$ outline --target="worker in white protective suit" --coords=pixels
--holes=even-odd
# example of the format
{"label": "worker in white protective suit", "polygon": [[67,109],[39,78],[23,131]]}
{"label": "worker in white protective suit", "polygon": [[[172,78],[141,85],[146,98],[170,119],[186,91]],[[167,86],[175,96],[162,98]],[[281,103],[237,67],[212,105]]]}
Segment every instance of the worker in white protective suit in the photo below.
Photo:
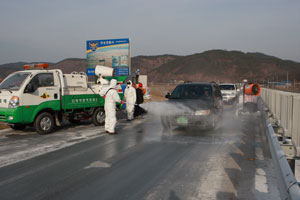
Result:
{"label": "worker in white protective suit", "polygon": [[116,115],[116,102],[121,103],[121,100],[117,91],[116,92],[117,81],[114,79],[113,78],[110,82],[110,86],[100,91],[100,95],[104,97],[105,99],[104,110],[105,108],[105,129],[106,133],[112,134],[116,134],[115,129],[116,124],[117,120]]}
{"label": "worker in white protective suit", "polygon": [[125,96],[126,106],[127,116],[127,120],[129,121],[134,119],[134,111],[136,100],[136,89],[132,86],[132,82],[129,80],[127,83],[127,84],[124,95]]}

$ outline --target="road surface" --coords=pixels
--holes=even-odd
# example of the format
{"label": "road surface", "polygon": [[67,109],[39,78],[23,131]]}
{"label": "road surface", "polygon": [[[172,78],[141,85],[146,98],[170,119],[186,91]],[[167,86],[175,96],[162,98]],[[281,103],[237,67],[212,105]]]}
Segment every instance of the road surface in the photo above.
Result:
{"label": "road surface", "polygon": [[169,135],[164,135],[158,116],[148,115],[130,122],[119,120],[117,128],[118,135],[108,135],[104,133],[103,127],[95,127],[87,122],[77,126],[69,125],[52,134],[41,136],[34,133],[32,129],[14,132],[10,130],[0,131],[0,199],[101,199],[122,200],[126,199],[141,200],[151,200],[164,199],[168,200],[225,199],[280,199],[279,193],[267,143],[256,115],[241,120],[237,118],[231,109],[227,109],[224,113],[223,120],[216,131],[208,131],[181,129],[176,129]]}

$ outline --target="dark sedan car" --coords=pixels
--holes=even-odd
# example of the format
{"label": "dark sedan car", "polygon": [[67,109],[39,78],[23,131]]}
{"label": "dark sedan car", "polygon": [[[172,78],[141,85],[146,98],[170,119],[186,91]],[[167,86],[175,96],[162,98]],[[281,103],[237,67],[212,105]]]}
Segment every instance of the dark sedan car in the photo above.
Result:
{"label": "dark sedan car", "polygon": [[173,109],[168,111],[165,115],[161,117],[162,123],[164,130],[168,130],[172,129],[176,127],[197,127],[207,129],[215,129],[218,123],[221,118],[223,110],[223,105],[222,96],[219,88],[216,83],[185,83],[177,86],[171,94],[167,94],[165,98],[168,98],[168,103],[171,104]]}

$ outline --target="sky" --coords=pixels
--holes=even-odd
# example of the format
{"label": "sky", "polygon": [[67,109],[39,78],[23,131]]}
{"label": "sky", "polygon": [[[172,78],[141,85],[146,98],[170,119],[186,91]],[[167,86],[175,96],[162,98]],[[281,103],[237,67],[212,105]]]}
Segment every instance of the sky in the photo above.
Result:
{"label": "sky", "polygon": [[38,62],[42,61],[53,62],[58,62],[66,58],[86,58],[86,40],[94,40],[124,38],[131,38],[131,56],[144,55],[159,55],[163,54],[188,55],[214,49],[235,50],[246,52],[259,52],[286,60],[292,60],[300,62],[300,0],[150,0],[35,0],[0,0],[0,64],[15,62]]}

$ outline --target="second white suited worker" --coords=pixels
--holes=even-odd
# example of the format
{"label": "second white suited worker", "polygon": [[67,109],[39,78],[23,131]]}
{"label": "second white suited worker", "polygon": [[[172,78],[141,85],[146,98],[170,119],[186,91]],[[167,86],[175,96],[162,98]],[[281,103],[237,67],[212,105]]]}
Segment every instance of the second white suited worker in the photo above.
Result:
{"label": "second white suited worker", "polygon": [[115,134],[115,128],[117,120],[116,115],[116,105],[117,101],[119,104],[121,101],[121,100],[118,93],[116,89],[115,89],[117,85],[117,81],[114,79],[113,78],[110,82],[110,86],[100,91],[100,95],[103,96],[105,96],[105,102],[104,106],[105,112],[105,131],[110,134]]}
{"label": "second white suited worker", "polygon": [[134,111],[136,100],[136,89],[132,86],[132,82],[129,80],[127,83],[127,84],[124,95],[125,96],[126,106],[127,116],[127,120],[133,120],[134,118]]}

